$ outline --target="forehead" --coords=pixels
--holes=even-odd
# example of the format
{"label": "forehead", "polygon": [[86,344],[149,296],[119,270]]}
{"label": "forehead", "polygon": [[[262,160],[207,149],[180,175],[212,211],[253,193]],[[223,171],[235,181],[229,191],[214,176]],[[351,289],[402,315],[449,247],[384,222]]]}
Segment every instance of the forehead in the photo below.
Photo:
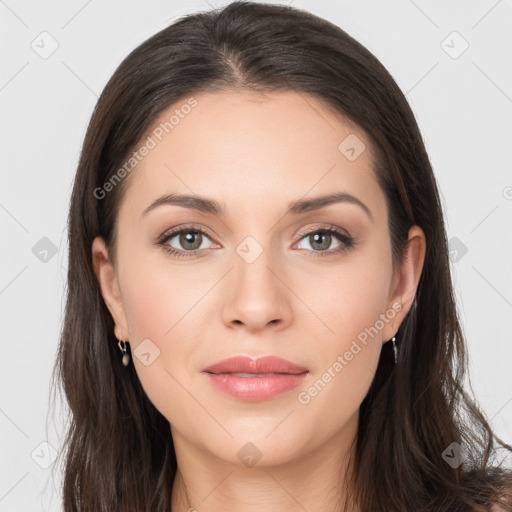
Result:
{"label": "forehead", "polygon": [[314,97],[296,92],[275,92],[264,95],[252,92],[223,91],[197,94],[185,98],[168,108],[157,118],[141,143],[151,147],[132,172],[123,202],[125,209],[133,214],[142,212],[152,200],[165,193],[182,193],[202,195],[217,199],[226,205],[227,214],[261,208],[262,202],[283,205],[301,197],[336,192],[347,192],[374,204],[374,208],[382,208],[384,199],[373,170],[373,152],[369,140],[357,126],[338,115]]}

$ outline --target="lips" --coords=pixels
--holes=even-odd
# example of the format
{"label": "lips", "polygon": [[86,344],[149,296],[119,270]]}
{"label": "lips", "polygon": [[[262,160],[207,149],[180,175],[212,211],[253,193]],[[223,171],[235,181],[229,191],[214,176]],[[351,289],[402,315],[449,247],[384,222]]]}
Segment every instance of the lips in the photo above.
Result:
{"label": "lips", "polygon": [[225,359],[203,369],[203,372],[215,374],[236,374],[241,377],[245,376],[250,377],[262,376],[267,377],[273,374],[286,374],[297,375],[303,373],[308,372],[307,368],[299,366],[287,360],[274,356],[266,356],[255,360],[245,356],[237,356],[231,358]]}
{"label": "lips", "polygon": [[310,376],[308,369],[281,358],[273,356],[267,356],[254,360],[245,356],[238,356],[220,361],[206,368],[202,372],[208,377],[208,381],[218,390],[225,394],[243,401],[261,401],[268,400],[293,389],[300,385]]}

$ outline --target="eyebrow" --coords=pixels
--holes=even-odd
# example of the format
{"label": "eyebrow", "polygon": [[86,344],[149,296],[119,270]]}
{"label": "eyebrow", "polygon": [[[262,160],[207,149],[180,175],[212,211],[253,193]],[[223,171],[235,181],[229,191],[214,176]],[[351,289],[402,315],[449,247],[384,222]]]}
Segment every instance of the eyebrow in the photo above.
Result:
{"label": "eyebrow", "polygon": [[[353,195],[344,192],[340,192],[309,199],[301,199],[293,201],[289,204],[285,215],[291,214],[295,215],[318,210],[329,205],[336,203],[348,203],[357,205],[362,208],[373,222],[373,216],[369,208],[363,202]],[[143,212],[141,217],[158,207],[162,205],[175,205],[194,210],[196,210],[218,216],[224,214],[224,210],[220,203],[214,200],[194,195],[189,195],[167,194],[158,198],[149,205]]]}

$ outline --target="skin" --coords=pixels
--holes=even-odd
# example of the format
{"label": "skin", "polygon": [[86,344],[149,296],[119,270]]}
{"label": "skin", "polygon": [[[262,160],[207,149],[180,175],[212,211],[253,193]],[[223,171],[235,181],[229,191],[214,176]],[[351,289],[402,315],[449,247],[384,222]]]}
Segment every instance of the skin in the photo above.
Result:
{"label": "skin", "polygon": [[[95,238],[92,248],[94,266],[105,302],[115,321],[117,338],[130,341],[132,352],[148,337],[161,353],[148,367],[136,357],[131,358],[148,398],[170,423],[179,467],[173,488],[172,511],[186,510],[191,506],[202,512],[223,510],[280,512],[333,510],[344,494],[337,481],[343,477],[357,429],[359,408],[372,382],[383,344],[394,336],[412,304],[424,262],[426,237],[417,225],[410,229],[406,255],[393,273],[386,201],[373,173],[371,144],[362,131],[325,108],[317,99],[293,92],[280,92],[262,96],[252,92],[225,91],[195,95],[198,104],[132,171],[118,214],[118,265],[112,266],[103,238]],[[310,374],[301,386],[269,400],[249,403],[218,392],[200,370],[217,361],[235,355],[277,355],[309,369]],[[402,309],[380,329],[324,388],[306,404],[298,402],[298,394],[310,388],[365,329],[375,325],[380,314],[388,315],[395,302]],[[205,230],[198,254],[177,259],[154,242],[173,227],[190,224]],[[145,208],[164,193],[193,194],[217,200],[225,207],[225,215],[218,216],[173,205],[162,205],[141,217]],[[288,202],[325,195],[335,191],[351,193],[371,210],[372,220],[359,205],[343,202],[298,215],[284,215]],[[346,230],[357,243],[343,252],[335,252],[343,243],[333,236],[322,244],[301,231],[332,226]],[[337,148],[349,134],[355,134],[367,148],[352,162]],[[248,235],[258,241],[263,252],[250,264],[235,250]],[[242,463],[236,454],[250,441],[262,455],[252,468]],[[186,252],[193,244],[183,245],[178,234],[166,244]],[[167,120],[177,106],[173,105],[154,124]],[[313,257],[323,251],[324,257]]]}

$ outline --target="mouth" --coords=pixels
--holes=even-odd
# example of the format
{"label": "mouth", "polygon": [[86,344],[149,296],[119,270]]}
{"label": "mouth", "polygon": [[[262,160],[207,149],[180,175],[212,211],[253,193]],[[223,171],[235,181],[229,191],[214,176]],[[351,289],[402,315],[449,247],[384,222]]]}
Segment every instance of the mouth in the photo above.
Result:
{"label": "mouth", "polygon": [[300,374],[232,374],[228,373],[224,374],[205,373],[211,385],[223,395],[227,395],[241,401],[254,402],[259,402],[272,399],[293,389],[302,384],[310,372],[305,372]]}
{"label": "mouth", "polygon": [[252,402],[269,400],[293,389],[300,385],[310,374],[308,369],[285,359],[275,356],[266,356],[255,360],[246,356],[236,356],[218,362],[204,369],[202,373],[206,375],[211,385],[224,396],[228,395],[238,400]]}
{"label": "mouth", "polygon": [[264,378],[283,375],[294,375],[296,374],[278,373],[263,373],[259,374],[253,373],[235,373],[229,372],[223,373],[207,372],[205,373],[210,373],[213,375],[228,375],[236,377],[247,378]]}
{"label": "mouth", "polygon": [[288,360],[275,356],[267,356],[256,359],[247,356],[241,355],[219,361],[203,369],[203,372],[215,374],[226,374],[237,375],[242,377],[267,376],[271,375],[273,376],[283,374],[296,375],[309,371],[305,367],[298,365]]}

